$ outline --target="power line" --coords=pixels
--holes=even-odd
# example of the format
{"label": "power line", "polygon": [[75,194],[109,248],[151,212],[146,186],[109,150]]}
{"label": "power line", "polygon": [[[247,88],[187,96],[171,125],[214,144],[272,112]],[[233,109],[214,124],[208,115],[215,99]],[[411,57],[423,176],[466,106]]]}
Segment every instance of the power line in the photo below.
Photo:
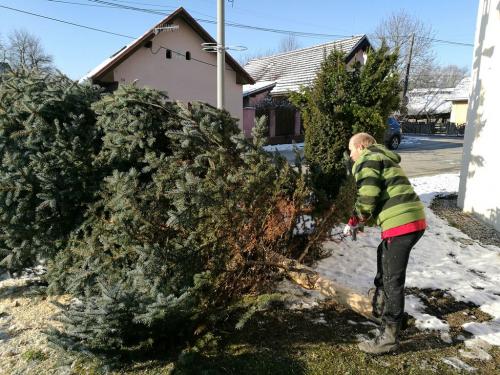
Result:
{"label": "power line", "polygon": [[60,0],[46,0],[46,1],[55,3],[59,3],[71,5],[75,5],[91,7],[111,8],[116,8],[116,6],[112,5],[108,5],[90,4],[77,2]]}
{"label": "power line", "polygon": [[[292,30],[263,27],[249,25],[232,22],[225,22],[226,25],[230,27],[254,30],[288,35],[292,35],[304,37],[329,38],[349,38],[353,35],[330,34],[322,33],[316,33]],[[140,8],[128,5],[118,4],[114,2],[101,0],[88,0],[86,1],[106,5],[111,5],[118,8],[165,16],[166,14],[158,10],[154,9]],[[213,24],[217,24],[217,21],[203,18],[194,18],[199,22]]]}
{"label": "power line", "polygon": [[[332,34],[322,33],[317,33],[293,30],[279,29],[249,25],[233,22],[226,22],[226,25],[230,27],[255,30],[259,31],[268,32],[305,37],[330,38],[348,38],[353,36],[351,35]],[[143,12],[153,14],[166,15],[158,10],[143,8],[139,8],[115,3],[115,2],[99,0],[86,0],[88,1],[102,4],[113,5],[119,8]],[[415,35],[416,38],[425,39],[434,42],[462,46],[473,47],[474,44],[433,38],[423,36]],[[216,24],[216,20],[209,20],[200,18],[196,18],[197,21],[205,23]],[[401,35],[402,38],[410,38],[411,35]]]}
{"label": "power line", "polygon": [[96,28],[75,23],[68,21],[63,20],[30,12],[19,9],[6,6],[0,4],[0,8],[2,8],[21,13],[27,14],[38,17],[73,26],[91,30],[109,34],[112,35],[123,37],[131,39],[135,39],[135,37],[123,34],[113,32],[101,29]]}
{"label": "power line", "polygon": [[[265,32],[269,32],[285,34],[306,37],[333,38],[341,37],[346,38],[351,36],[336,34],[332,34],[314,33],[290,30],[268,28],[241,24],[230,22],[226,22],[227,25],[232,27],[256,30]],[[23,13],[63,23],[83,28],[100,32],[104,32],[108,34],[130,38],[135,38],[128,35],[121,34],[74,23],[72,22],[61,20],[51,17],[45,16],[22,10],[1,5],[0,7],[14,11]],[[97,3],[102,6],[113,8],[118,8],[149,13],[151,14],[166,15],[165,13],[155,10],[133,7],[100,0],[86,0],[92,2]],[[424,38],[441,43],[446,43],[465,46],[473,46],[473,44],[464,43],[424,37],[419,36],[419,38]],[[197,18],[196,21],[213,24],[217,24],[215,20],[201,19]],[[57,2],[63,2],[63,0],[57,0]]]}
{"label": "power line", "polygon": [[131,1],[119,0],[115,0],[116,2],[123,3],[133,4],[144,5],[148,5],[150,6],[162,8],[164,5],[148,3],[146,3],[138,1]]}
{"label": "power line", "polygon": [[[50,20],[73,26],[87,29],[99,32],[117,36],[124,37],[130,39],[136,40],[137,38],[129,35],[121,34],[97,28],[79,24],[39,14],[22,10],[20,9],[13,8],[0,4],[0,8],[4,8],[10,10]],[[168,48],[161,45],[159,47],[160,49],[169,50],[178,55],[186,58],[186,55],[182,53]],[[211,66],[216,67],[216,65],[208,62],[191,57],[191,60],[207,65]]]}

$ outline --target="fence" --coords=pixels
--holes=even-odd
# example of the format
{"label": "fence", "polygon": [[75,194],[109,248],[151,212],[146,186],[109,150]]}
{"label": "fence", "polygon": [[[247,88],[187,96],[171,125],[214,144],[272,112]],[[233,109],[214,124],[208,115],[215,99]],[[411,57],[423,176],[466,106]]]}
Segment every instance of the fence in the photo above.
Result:
{"label": "fence", "polygon": [[448,122],[442,123],[429,123],[407,122],[402,122],[402,129],[403,133],[408,133],[430,135],[434,134],[456,136],[463,136],[464,134],[465,126],[457,126],[456,124]]}

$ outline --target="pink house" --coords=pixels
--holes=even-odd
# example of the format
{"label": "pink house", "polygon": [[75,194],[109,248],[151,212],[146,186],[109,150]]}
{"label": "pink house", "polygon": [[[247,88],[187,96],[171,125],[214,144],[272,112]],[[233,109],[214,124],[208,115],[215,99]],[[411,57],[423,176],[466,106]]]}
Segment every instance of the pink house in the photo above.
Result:
{"label": "pink house", "polygon": [[303,134],[300,113],[287,99],[288,93],[300,90],[300,86],[307,86],[312,84],[325,56],[335,50],[345,53],[345,61],[350,64],[356,61],[365,64],[368,49],[372,47],[365,34],[346,39],[339,40],[315,46],[292,51],[249,61],[244,68],[255,80],[255,84],[247,84],[243,86],[243,130],[246,136],[250,136],[256,118],[265,115],[268,122],[270,143],[288,143],[292,141],[303,141]]}
{"label": "pink house", "polygon": [[[119,84],[135,82],[138,86],[154,88],[166,92],[170,99],[186,102],[201,101],[216,106],[216,54],[207,52],[202,49],[202,43],[217,43],[210,35],[186,10],[181,7],[164,19],[141,36],[106,60],[87,74],[82,80],[87,79],[110,90],[116,89]],[[230,55],[226,53],[226,78],[225,82],[226,98],[226,109],[238,120],[241,128],[243,115],[241,99],[243,85],[255,83],[253,79]]]}

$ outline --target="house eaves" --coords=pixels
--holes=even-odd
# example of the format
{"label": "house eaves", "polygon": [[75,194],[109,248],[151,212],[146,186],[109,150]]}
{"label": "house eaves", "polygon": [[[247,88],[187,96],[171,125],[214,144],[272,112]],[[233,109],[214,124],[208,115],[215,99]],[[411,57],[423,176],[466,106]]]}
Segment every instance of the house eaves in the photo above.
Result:
{"label": "house eaves", "polygon": [[261,81],[251,85],[247,84],[248,85],[243,85],[243,97],[259,94],[259,93],[272,89],[276,84],[276,82],[272,81]]}

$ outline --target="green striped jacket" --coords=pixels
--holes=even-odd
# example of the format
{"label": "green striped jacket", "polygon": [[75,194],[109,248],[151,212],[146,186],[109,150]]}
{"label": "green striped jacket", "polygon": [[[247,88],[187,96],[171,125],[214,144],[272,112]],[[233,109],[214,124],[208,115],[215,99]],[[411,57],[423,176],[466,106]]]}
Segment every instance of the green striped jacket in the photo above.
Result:
{"label": "green striped jacket", "polygon": [[424,207],[408,179],[399,165],[401,159],[399,155],[376,143],[364,150],[353,166],[352,171],[355,178],[358,192],[355,208],[356,215],[367,219],[376,219],[376,223],[381,226],[383,231],[415,221],[425,219]]}

